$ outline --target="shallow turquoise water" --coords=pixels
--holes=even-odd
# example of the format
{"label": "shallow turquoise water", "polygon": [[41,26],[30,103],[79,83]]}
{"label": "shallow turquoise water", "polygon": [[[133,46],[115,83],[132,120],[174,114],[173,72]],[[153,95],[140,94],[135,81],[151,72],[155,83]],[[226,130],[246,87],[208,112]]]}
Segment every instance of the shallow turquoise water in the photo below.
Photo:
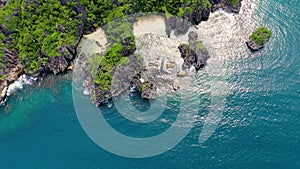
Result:
{"label": "shallow turquoise water", "polygon": [[[230,93],[226,97],[224,115],[215,133],[203,144],[198,144],[198,137],[204,123],[198,122],[184,140],[173,149],[161,155],[145,159],[130,159],[117,156],[105,151],[92,142],[80,126],[73,107],[71,78],[67,76],[46,79],[40,86],[28,88],[11,97],[7,105],[0,110],[0,169],[15,169],[19,168],[32,169],[44,168],[79,169],[85,168],[94,169],[106,168],[117,169],[142,168],[146,169],[161,168],[179,169],[186,168],[199,169],[203,168],[222,169],[232,168],[267,169],[295,169],[300,167],[300,52],[300,15],[298,11],[300,7],[300,0],[276,0],[272,1],[262,0],[257,11],[261,24],[269,27],[273,30],[274,34],[266,48],[248,57],[244,57],[227,61],[225,65],[227,82],[231,87]],[[120,118],[121,116],[113,109],[104,109],[106,120],[122,133],[132,136],[145,137],[149,135],[154,135],[168,127],[168,122],[165,126],[155,122],[145,129],[153,132],[144,133],[143,128],[135,128],[134,124]],[[209,105],[210,94],[206,94],[203,98],[199,115],[205,114]],[[172,110],[164,117],[172,120],[176,117],[176,111]]]}

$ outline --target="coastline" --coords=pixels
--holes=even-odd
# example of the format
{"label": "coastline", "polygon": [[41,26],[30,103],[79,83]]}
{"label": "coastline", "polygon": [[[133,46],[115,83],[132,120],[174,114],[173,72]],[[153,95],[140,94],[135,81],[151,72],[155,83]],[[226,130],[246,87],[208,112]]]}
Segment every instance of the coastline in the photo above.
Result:
{"label": "coastline", "polygon": [[[209,51],[214,55],[214,61],[220,62],[220,59],[227,59],[233,56],[231,52],[247,51],[247,47],[244,42],[247,36],[244,32],[251,31],[251,27],[250,29],[243,24],[247,23],[248,24],[254,22],[252,16],[255,10],[256,5],[253,5],[253,0],[246,0],[242,2],[241,10],[244,11],[240,14],[229,14],[220,9],[211,14],[211,18],[206,21],[202,21],[199,25],[190,27],[190,31],[197,31],[200,40],[207,46]],[[173,42],[168,42],[163,45],[162,44],[166,41],[161,38],[167,35],[163,28],[165,28],[166,20],[162,17],[157,16],[153,17],[146,17],[142,18],[135,23],[134,22],[133,32],[137,37],[142,34],[153,32],[153,33],[163,35],[159,38],[150,35],[141,41],[137,38],[139,42],[137,45],[137,53],[139,53],[143,56],[149,56],[143,58],[147,69],[151,69],[157,67],[154,65],[160,65],[163,63],[176,61],[176,69],[167,70],[167,66],[162,66],[168,73],[173,72],[172,74],[163,76],[156,74],[161,77],[155,78],[149,78],[153,81],[159,81],[163,83],[166,82],[165,87],[157,87],[157,94],[174,91],[173,88],[179,89],[180,85],[184,88],[188,88],[187,84],[182,83],[182,80],[172,76],[179,71],[183,61],[176,46],[172,48],[176,51],[168,51],[176,56],[176,58],[170,60],[168,56],[166,60],[162,61],[162,58],[156,58],[154,53],[150,53],[154,49],[165,50],[169,50],[169,48]],[[90,91],[85,93],[92,93],[94,87],[91,78],[85,79],[84,91]],[[171,38],[177,39],[183,42],[187,42],[187,32],[185,35],[177,36],[171,34]],[[119,91],[117,92],[112,92],[114,96],[119,94],[127,89],[121,89],[112,85],[112,91]],[[221,27],[217,30],[203,31],[212,26]],[[165,23],[160,25],[160,27],[155,27],[151,26],[152,21],[154,23]],[[87,83],[93,86],[93,87],[88,90],[86,89]],[[187,72],[189,74],[193,72],[193,68]],[[232,30],[233,25],[237,29]],[[158,49],[164,46],[164,49]],[[149,71],[145,74],[151,74]],[[143,43],[142,47],[139,43]],[[141,25],[142,22],[146,25]],[[194,29],[196,26],[198,30]],[[214,34],[217,36],[210,36]],[[227,45],[220,45],[225,43]],[[240,34],[243,37],[239,37]]]}
{"label": "coastline", "polygon": [[[183,128],[190,124],[193,125],[193,129],[176,147],[161,155],[147,159],[131,159],[116,156],[96,145],[88,136],[79,122],[74,105],[72,89],[72,72],[60,75],[48,75],[31,86],[27,86],[8,97],[4,107],[0,107],[0,137],[2,156],[1,168],[5,169],[22,168],[36,168],[51,169],[59,167],[66,169],[79,169],[86,168],[97,169],[101,168],[114,169],[130,169],[134,168],[153,169],[157,168],[172,169],[198,169],[213,168],[217,169],[240,168],[248,168],[252,169],[263,168],[281,169],[286,168],[296,169],[300,164],[300,159],[298,155],[300,150],[300,105],[300,80],[300,60],[299,37],[294,35],[300,35],[300,13],[296,11],[300,8],[300,1],[276,1],[260,0],[254,18],[258,26],[266,26],[273,31],[274,35],[263,49],[254,53],[245,53],[219,58],[222,62],[214,67],[214,56],[210,58],[209,63],[199,74],[201,89],[196,92],[202,97],[191,96],[201,101],[199,106],[179,105],[180,98],[173,98],[171,94],[166,94],[167,100],[171,101],[165,106],[154,107],[138,97],[128,96],[129,100],[120,96],[118,100],[114,101],[112,109],[105,106],[98,108],[98,112],[102,114],[109,125],[121,134],[131,137],[140,138],[149,137],[160,134],[168,129],[178,117],[178,106],[185,106],[190,109],[200,109],[199,113],[192,117],[197,120],[192,124],[184,121],[176,127]],[[213,125],[216,119],[207,120],[207,114],[223,108],[222,117],[213,135],[204,143],[198,144],[199,133],[204,130],[203,125],[206,121]],[[152,122],[144,124],[126,119],[126,117],[145,119],[152,116],[161,109],[165,109],[162,115]],[[129,105],[135,106],[135,110],[154,110],[148,115],[143,112],[135,113],[125,108]],[[219,90],[215,90],[213,84],[219,81],[220,76],[227,85],[227,89],[221,82]],[[227,92],[224,99],[214,105],[212,99],[222,97],[223,91]],[[96,109],[87,96],[83,96],[87,103],[83,108],[86,112],[90,111],[84,108],[89,105]],[[122,149],[127,150],[127,147],[120,145]],[[120,109],[115,103],[121,104]],[[88,112],[85,117],[90,117]],[[219,70],[215,74],[214,70]]]}
{"label": "coastline", "polygon": [[[13,79],[6,83],[2,83],[2,84],[0,87],[1,93],[1,97],[0,99],[2,103],[5,102],[5,98],[8,96],[6,94],[9,87],[9,85],[13,84],[13,82],[17,80],[23,73],[19,73],[19,72],[23,72],[21,67],[21,69],[13,76],[16,78],[11,78]],[[64,73],[68,71],[67,67],[69,67],[71,62],[64,60],[66,59],[61,60],[60,59],[52,61],[54,62],[51,64],[54,65],[58,64],[55,69],[58,71],[54,70],[53,71],[55,74]],[[75,57],[76,54],[77,56],[78,49],[74,48],[76,49],[72,52],[74,56],[72,56],[73,60]],[[74,46],[78,46],[79,43],[82,39],[82,35],[78,41],[77,45]],[[102,44],[98,42],[97,46],[103,47],[103,45]],[[213,13],[209,15],[213,16],[214,13]],[[245,0],[241,2],[243,3],[244,1],[248,1],[246,0]],[[222,7],[222,5],[218,7],[218,8]],[[233,9],[231,12],[235,12]],[[204,22],[206,21],[202,21],[200,24]],[[95,36],[91,34],[90,36],[94,37],[92,36]],[[207,21],[211,20],[212,19],[207,19],[209,20]],[[84,10],[80,10],[83,11],[84,13]],[[80,7],[81,6],[77,7],[80,8]],[[219,11],[218,9],[217,13]],[[87,37],[89,36],[88,34]],[[229,10],[228,12],[230,12]],[[83,32],[82,30],[81,32]],[[205,41],[204,42],[205,44]]]}

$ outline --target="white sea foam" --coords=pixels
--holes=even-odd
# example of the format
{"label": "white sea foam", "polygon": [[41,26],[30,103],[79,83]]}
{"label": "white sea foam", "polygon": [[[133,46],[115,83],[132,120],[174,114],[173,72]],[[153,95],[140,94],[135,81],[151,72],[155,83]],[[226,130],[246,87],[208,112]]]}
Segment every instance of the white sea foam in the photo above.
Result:
{"label": "white sea foam", "polygon": [[245,43],[249,36],[256,26],[256,22],[253,16],[257,8],[257,3],[258,5],[259,0],[243,0],[241,8],[239,14],[234,14],[228,13],[222,10],[219,10],[211,14],[208,21],[202,21],[199,25],[195,26],[198,28],[198,33],[200,38],[206,46],[208,46],[209,50],[213,52],[217,57],[223,59],[227,58],[231,56],[241,55],[248,51]]}
{"label": "white sea foam", "polygon": [[13,93],[19,89],[23,89],[24,85],[31,85],[36,81],[37,81],[38,78],[36,77],[32,77],[25,74],[21,75],[18,79],[19,80],[15,80],[14,83],[10,84],[7,91],[6,95],[9,96]]}

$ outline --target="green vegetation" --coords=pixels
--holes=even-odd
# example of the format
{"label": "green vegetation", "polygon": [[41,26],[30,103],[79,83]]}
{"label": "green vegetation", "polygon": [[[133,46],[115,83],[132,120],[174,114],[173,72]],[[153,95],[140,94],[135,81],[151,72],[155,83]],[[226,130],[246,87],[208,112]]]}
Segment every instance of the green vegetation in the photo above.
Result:
{"label": "green vegetation", "polygon": [[205,47],[202,42],[203,41],[197,41],[197,43],[196,52],[197,52],[202,49],[205,49]]}
{"label": "green vegetation", "polygon": [[[16,2],[12,1],[10,6],[6,6],[0,9],[0,24],[4,30],[15,30],[13,29],[17,27],[17,17],[13,15],[17,9],[17,8],[12,7],[13,5],[17,5]],[[5,49],[16,50],[17,43],[14,40],[9,43],[4,41],[6,39],[14,38],[14,35],[5,35],[0,29],[0,71],[1,79],[4,79],[4,74],[6,71],[6,67],[5,69],[6,64],[7,64],[4,57],[4,51]]]}
{"label": "green vegetation", "polygon": [[144,92],[146,90],[147,86],[144,82],[142,86],[141,92]]}
{"label": "green vegetation", "polygon": [[203,2],[203,6],[205,9],[209,9],[213,6],[212,5],[209,0],[204,0]]}
{"label": "green vegetation", "polygon": [[128,57],[122,57],[119,62],[119,63],[121,66],[125,66],[129,65],[131,61],[130,60]]}
{"label": "green vegetation", "polygon": [[[0,57],[3,56],[3,52],[5,49],[14,50],[18,50],[21,61],[24,66],[25,72],[29,74],[35,74],[40,69],[41,65],[46,65],[50,57],[55,57],[65,55],[70,55],[70,51],[66,50],[62,52],[63,48],[69,45],[73,47],[78,40],[79,29],[79,25],[82,21],[82,17],[81,14],[76,13],[76,1],[69,1],[67,5],[62,5],[58,0],[10,0],[9,5],[0,10],[0,21],[7,30],[16,32],[7,37],[3,34],[0,35],[1,50],[0,51]],[[12,37],[13,41],[9,44],[3,44],[4,39]]]}
{"label": "green vegetation", "polygon": [[[168,18],[174,15],[182,17],[186,14],[192,15],[198,6],[203,5],[204,9],[208,9],[212,6],[209,0],[184,0],[180,1],[166,0],[141,0],[137,1],[129,0],[119,0],[117,4],[109,0],[102,1],[88,0],[81,0],[81,3],[86,7],[88,15],[86,29],[90,29],[91,27],[96,28],[99,26],[104,26],[110,48],[105,55],[99,56],[93,61],[95,66],[92,69],[93,74],[95,83],[99,86],[101,90],[108,90],[111,83],[111,75],[113,71],[117,65],[126,65],[130,63],[130,60],[126,57],[120,57],[122,56],[120,52],[124,46],[122,46],[120,42],[127,37],[131,37],[133,29],[132,24],[136,18],[129,18],[131,17],[122,18],[123,16],[132,14],[138,12],[165,12]],[[135,44],[132,44],[126,47],[129,52],[131,47],[135,47]]]}
{"label": "green vegetation", "polygon": [[255,31],[253,32],[251,36],[251,40],[258,45],[262,45],[267,41],[268,41],[272,34],[272,31],[268,30],[268,28],[266,27],[261,27],[259,28]]}
{"label": "green vegetation", "polygon": [[[130,63],[130,59],[126,56],[124,56],[124,53],[132,54],[128,51],[135,50],[134,36],[129,36],[131,37],[126,38],[121,42],[115,44],[103,55],[97,55],[90,60],[89,61],[92,65],[91,69],[92,75],[94,79],[95,84],[99,86],[101,90],[109,90],[112,82],[112,74],[116,66],[128,65]],[[126,42],[131,41],[128,43]]]}
{"label": "green vegetation", "polygon": [[132,18],[127,17],[125,18],[116,19],[114,22],[111,22],[105,25],[105,31],[108,42],[110,47],[116,43],[118,43],[127,38],[133,36],[133,29],[132,24],[134,19]]}
{"label": "green vegetation", "polygon": [[[172,15],[182,17],[186,13],[190,15],[196,10],[196,8],[202,5],[205,9],[209,9],[212,6],[209,0],[179,0],[181,1],[175,0],[116,0],[118,1],[105,0],[101,1],[97,0],[81,0],[80,2],[86,7],[88,15],[87,19],[88,23],[85,27],[96,27],[105,25],[105,24],[113,21],[117,18],[120,18],[127,15],[136,13],[141,12],[163,12],[167,14],[167,17],[171,17]],[[117,1],[119,3],[113,3]]]}
{"label": "green vegetation", "polygon": [[[32,75],[37,75],[43,71],[47,71],[47,67],[58,57],[65,57],[69,62],[76,52],[76,46],[83,33],[92,31],[99,27],[103,27],[107,36],[108,42],[108,51],[102,56],[97,56],[90,61],[92,64],[92,74],[94,78],[94,82],[103,90],[109,90],[112,79],[112,73],[116,66],[130,64],[130,59],[126,56],[135,50],[134,39],[132,33],[132,23],[138,18],[132,17],[133,18],[119,19],[130,14],[153,12],[157,13],[161,12],[166,13],[167,18],[174,16],[184,17],[192,21],[192,15],[196,12],[204,11],[198,8],[202,6],[205,10],[209,12],[212,5],[210,0],[110,0],[69,0],[65,1],[55,0],[10,0],[8,5],[0,9],[0,80],[4,79],[7,63],[5,60],[4,51],[14,52],[20,60],[24,68],[25,73]],[[129,38],[129,42],[123,41]],[[135,56],[139,59],[142,56]],[[194,22],[199,22],[199,19]]]}
{"label": "green vegetation", "polygon": [[[66,5],[57,0],[10,0],[8,5],[4,7],[0,10],[0,22],[3,27],[9,31],[14,31],[14,33],[9,35],[4,35],[1,31],[0,36],[0,67],[3,68],[4,63],[4,50],[19,51],[19,56],[21,61],[24,66],[25,72],[29,74],[36,74],[41,67],[47,65],[51,57],[58,57],[72,55],[69,50],[66,50],[66,46],[74,48],[80,37],[79,26],[84,20],[82,11],[78,12],[78,1],[74,0],[68,0]],[[86,30],[97,27],[107,25],[106,33],[108,34],[112,44],[117,42],[131,35],[132,29],[129,23],[133,21],[128,21],[112,22],[115,24],[106,24],[127,15],[139,12],[165,12],[169,17],[176,15],[181,17],[185,14],[192,15],[196,8],[201,5],[206,9],[212,8],[209,0],[183,0],[179,1],[171,0],[118,0],[114,1],[110,0],[79,0],[80,4],[84,7],[87,14],[87,22],[84,26]],[[11,43],[4,43],[4,39],[12,39]],[[114,35],[110,35],[112,29]],[[116,36],[117,33],[121,36]]]}
{"label": "green vegetation", "polygon": [[239,4],[240,2],[240,0],[230,0],[230,4],[235,5]]}
{"label": "green vegetation", "polygon": [[6,76],[4,75],[0,75],[0,80],[4,79]]}

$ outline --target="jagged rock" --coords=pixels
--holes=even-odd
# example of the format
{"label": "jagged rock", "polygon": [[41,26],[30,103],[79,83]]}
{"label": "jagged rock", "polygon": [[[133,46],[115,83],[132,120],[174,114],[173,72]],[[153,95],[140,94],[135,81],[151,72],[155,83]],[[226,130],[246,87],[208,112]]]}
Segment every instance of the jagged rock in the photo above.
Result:
{"label": "jagged rock", "polygon": [[257,51],[264,47],[264,46],[269,40],[272,35],[272,31],[270,30],[266,27],[259,27],[249,36],[249,40],[246,43],[248,47],[252,51]]}
{"label": "jagged rock", "polygon": [[237,4],[233,4],[232,5],[231,0],[213,0],[211,1],[212,3],[212,12],[213,12],[219,9],[222,9],[227,12],[232,13],[238,13],[240,11],[241,3],[242,0],[240,0]]}
{"label": "jagged rock", "polygon": [[191,31],[190,33],[189,31],[188,38],[189,43],[190,43],[194,42],[198,40],[198,33],[197,33],[193,31]]}
{"label": "jagged rock", "polygon": [[203,49],[199,49],[196,54],[197,55],[196,64],[195,66],[196,70],[200,70],[199,69],[204,67],[206,65],[207,61],[210,57],[210,56],[208,52],[204,47]]}
{"label": "jagged rock", "polygon": [[23,73],[23,66],[20,64],[19,64],[14,67],[16,68],[11,69],[11,71],[7,74],[6,79],[8,82],[8,83],[12,83],[20,77]]}
{"label": "jagged rock", "polygon": [[23,75],[23,66],[21,64],[17,64],[17,65],[10,69],[10,71],[6,74],[5,79],[1,80],[0,83],[0,102],[1,102],[5,99],[7,90],[8,90],[8,86],[16,80],[21,76],[22,73]]}
{"label": "jagged rock", "polygon": [[[5,78],[1,80],[0,81],[0,91],[1,93],[0,102],[4,100],[6,96],[6,92],[8,88],[9,85],[19,78],[19,77],[23,72],[23,67],[21,64],[18,51],[4,50],[4,59],[3,63],[5,63],[4,67],[2,67],[3,73],[1,70],[0,75],[4,75]],[[9,38],[5,38],[9,40],[5,42],[5,43],[9,44],[10,42]]]}
{"label": "jagged rock", "polygon": [[141,81],[140,80],[141,77],[140,74],[138,74],[134,76],[130,83],[130,87],[135,87],[137,91],[141,93],[142,91],[142,85],[143,85]]}
{"label": "jagged rock", "polygon": [[181,19],[177,17],[169,17],[171,18],[166,18],[166,33],[170,38],[170,34],[173,29],[175,34],[176,35],[185,34],[188,30],[190,28],[191,24],[190,20],[185,19]]}
{"label": "jagged rock", "polygon": [[194,32],[190,32],[188,36],[189,38],[189,44],[180,44],[178,48],[181,54],[181,57],[184,58],[184,62],[183,66],[186,70],[186,68],[190,68],[191,66],[195,66],[196,70],[198,70],[204,67],[205,66],[207,61],[210,57],[210,56],[207,50],[202,43],[202,41],[198,40],[198,35]]}
{"label": "jagged rock", "polygon": [[210,10],[208,7],[207,9],[202,6],[204,5],[199,5],[196,9],[196,11],[195,9],[190,17],[189,15],[190,20],[196,24],[198,24],[202,21],[204,21],[208,20],[210,14]]}
{"label": "jagged rock", "polygon": [[68,62],[66,60],[63,56],[59,57],[54,57],[50,58],[50,60],[47,66],[51,72],[53,72],[55,74],[61,73],[65,71],[68,66]]}
{"label": "jagged rock", "polygon": [[102,104],[106,101],[110,100],[112,97],[111,93],[109,92],[111,91],[101,90],[100,89],[98,86],[96,89],[95,87],[93,98],[93,102],[96,106],[100,106]]}
{"label": "jagged rock", "polygon": [[197,57],[196,53],[192,50],[190,49],[188,45],[182,44],[184,45],[180,45],[178,48],[181,54],[181,57],[184,58],[184,62],[183,67],[185,68],[189,68],[197,61]]}
{"label": "jagged rock", "polygon": [[155,98],[156,87],[155,87],[154,83],[147,81],[145,82],[143,78],[141,78],[140,72],[133,77],[133,78],[130,83],[130,88],[135,88],[138,93],[140,94],[141,98],[145,99],[154,100]]}
{"label": "jagged rock", "polygon": [[154,86],[155,85],[149,82],[148,81],[147,83],[142,85],[146,85],[146,88],[144,89],[145,90],[141,92],[141,98],[150,100],[154,100],[156,98],[155,95],[156,87]]}
{"label": "jagged rock", "polygon": [[0,0],[0,7],[1,9],[4,5],[5,6],[7,0]]}
{"label": "jagged rock", "polygon": [[0,85],[0,102],[4,100],[6,96],[6,94],[8,87],[8,83],[5,79]]}
{"label": "jagged rock", "polygon": [[251,51],[257,51],[264,47],[264,45],[259,45],[252,41],[250,37],[249,39],[250,40],[246,42],[246,43],[248,47]]}
{"label": "jagged rock", "polygon": [[188,45],[184,44],[183,44],[178,47],[178,48],[181,54],[181,57],[184,58],[187,56],[188,49]]}
{"label": "jagged rock", "polygon": [[183,67],[188,68],[190,68],[196,61],[197,63],[197,57],[196,53],[192,50],[189,50],[188,54],[184,59],[184,63]]}
{"label": "jagged rock", "polygon": [[131,46],[134,46],[130,43],[133,43],[131,37],[128,37],[127,39],[126,37],[122,43],[123,48],[122,53],[123,56],[128,56],[134,53],[136,49],[135,45],[134,47]]}

